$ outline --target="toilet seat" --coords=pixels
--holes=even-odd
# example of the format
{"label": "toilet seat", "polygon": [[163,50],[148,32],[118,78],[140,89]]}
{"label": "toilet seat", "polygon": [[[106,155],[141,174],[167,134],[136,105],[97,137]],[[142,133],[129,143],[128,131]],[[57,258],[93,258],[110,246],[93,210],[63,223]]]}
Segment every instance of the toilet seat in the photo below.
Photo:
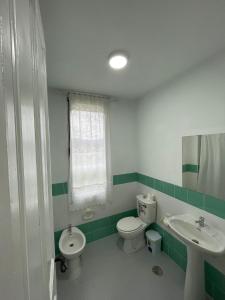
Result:
{"label": "toilet seat", "polygon": [[118,230],[125,232],[131,232],[136,231],[143,228],[144,227],[144,223],[138,218],[132,217],[126,217],[117,222],[117,226]]}

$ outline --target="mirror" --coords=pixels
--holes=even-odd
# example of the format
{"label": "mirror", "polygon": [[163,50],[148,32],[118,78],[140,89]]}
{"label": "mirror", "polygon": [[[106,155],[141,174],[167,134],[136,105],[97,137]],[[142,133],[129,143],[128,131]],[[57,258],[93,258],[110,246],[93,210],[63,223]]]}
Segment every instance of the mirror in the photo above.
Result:
{"label": "mirror", "polygon": [[182,186],[206,194],[211,195],[217,198],[225,200],[225,133],[220,134],[199,135],[193,136],[186,136],[182,138]]}

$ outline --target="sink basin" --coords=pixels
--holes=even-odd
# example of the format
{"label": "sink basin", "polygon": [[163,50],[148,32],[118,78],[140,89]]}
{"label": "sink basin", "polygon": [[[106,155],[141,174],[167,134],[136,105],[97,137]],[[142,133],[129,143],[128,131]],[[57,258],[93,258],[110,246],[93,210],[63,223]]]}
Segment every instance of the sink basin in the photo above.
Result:
{"label": "sink basin", "polygon": [[225,235],[220,231],[207,224],[203,227],[199,227],[196,223],[197,218],[195,218],[187,213],[183,215],[178,215],[164,218],[164,224],[170,228],[174,234],[178,236],[182,240],[183,240],[187,247],[187,265],[185,282],[184,295],[184,300],[205,300],[204,272],[204,254],[210,254],[214,256],[223,255],[225,252]]}
{"label": "sink basin", "polygon": [[216,255],[221,255],[225,253],[225,236],[219,231],[213,228],[208,225],[200,229],[195,223],[196,219],[195,219],[190,215],[179,215],[177,216],[173,216],[168,218],[168,225],[174,233],[178,235],[183,241],[194,247],[200,251],[205,252],[209,254]]}
{"label": "sink basin", "polygon": [[66,228],[61,235],[59,242],[59,247],[60,251],[64,257],[68,259],[72,259],[78,256],[80,256],[83,251],[86,244],[86,240],[85,236],[82,232],[81,230],[80,230],[76,227],[72,227],[71,231],[71,235]]}

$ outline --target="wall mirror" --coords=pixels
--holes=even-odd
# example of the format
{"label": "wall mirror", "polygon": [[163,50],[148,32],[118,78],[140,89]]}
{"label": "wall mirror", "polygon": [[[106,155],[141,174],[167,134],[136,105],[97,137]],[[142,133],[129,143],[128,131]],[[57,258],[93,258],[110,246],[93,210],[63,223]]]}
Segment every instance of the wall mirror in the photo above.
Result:
{"label": "wall mirror", "polygon": [[192,136],[188,136],[182,137],[182,186],[206,194],[211,195],[217,198],[225,200],[225,132],[220,134],[198,135]]}

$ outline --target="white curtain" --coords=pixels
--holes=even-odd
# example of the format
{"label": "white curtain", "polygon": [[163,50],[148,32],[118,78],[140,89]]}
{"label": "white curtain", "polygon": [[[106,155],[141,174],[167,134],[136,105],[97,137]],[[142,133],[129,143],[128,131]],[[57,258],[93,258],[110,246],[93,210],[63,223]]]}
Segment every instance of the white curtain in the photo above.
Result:
{"label": "white curtain", "polygon": [[224,181],[225,175],[225,134],[214,134],[210,135],[201,136],[200,162],[200,166],[198,180],[198,191],[207,194],[212,195],[218,198],[225,199],[225,185]]}
{"label": "white curtain", "polygon": [[70,179],[69,190],[70,210],[78,210],[92,207],[98,205],[104,204],[110,199],[111,181],[110,155],[109,121],[107,100],[99,97],[76,94],[69,96],[70,117]]}

